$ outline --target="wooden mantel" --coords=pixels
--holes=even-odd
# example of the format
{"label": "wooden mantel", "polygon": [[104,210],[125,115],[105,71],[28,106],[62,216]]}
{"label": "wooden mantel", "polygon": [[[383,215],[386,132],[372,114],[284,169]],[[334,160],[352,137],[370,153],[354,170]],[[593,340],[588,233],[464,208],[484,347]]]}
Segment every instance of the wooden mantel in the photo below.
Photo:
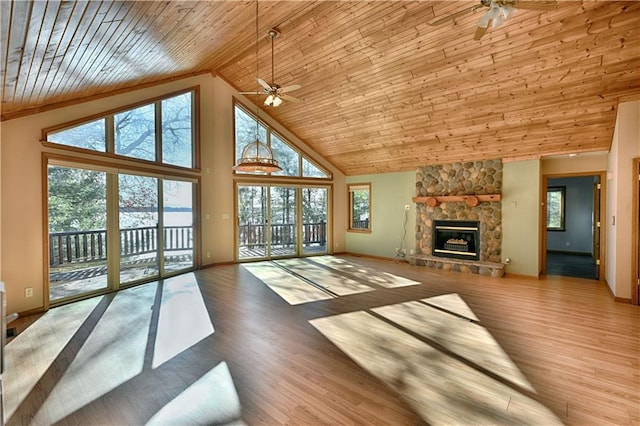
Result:
{"label": "wooden mantel", "polygon": [[413,197],[412,200],[416,203],[424,203],[431,207],[436,207],[443,202],[465,202],[470,207],[476,207],[480,202],[497,201],[501,201],[501,194],[480,194],[478,195],[445,195],[439,196],[417,197]]}

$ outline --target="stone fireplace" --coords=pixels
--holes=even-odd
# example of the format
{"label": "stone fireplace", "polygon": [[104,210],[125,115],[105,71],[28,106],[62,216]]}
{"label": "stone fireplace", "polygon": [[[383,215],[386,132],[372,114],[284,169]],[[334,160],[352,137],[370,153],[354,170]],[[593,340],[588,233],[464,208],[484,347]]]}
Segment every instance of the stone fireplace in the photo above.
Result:
{"label": "stone fireplace", "polygon": [[[504,275],[504,266],[501,262],[502,229],[501,222],[502,160],[485,160],[480,161],[427,166],[418,168],[416,176],[416,247],[415,264],[435,268],[497,276]],[[456,220],[464,228],[477,228],[471,237],[470,230],[446,235],[445,241],[449,240],[449,249],[444,247],[444,242],[437,242],[436,226],[441,226],[441,220],[448,226]],[[465,253],[464,240],[468,246],[473,238],[473,256]]]}

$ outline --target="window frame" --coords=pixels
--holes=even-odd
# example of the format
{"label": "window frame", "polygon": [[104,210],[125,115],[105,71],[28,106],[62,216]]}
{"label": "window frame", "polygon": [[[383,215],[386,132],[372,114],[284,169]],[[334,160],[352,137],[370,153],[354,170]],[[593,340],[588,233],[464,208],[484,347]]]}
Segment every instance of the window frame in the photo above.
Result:
{"label": "window frame", "polygon": [[[362,183],[347,183],[347,199],[348,215],[347,232],[362,233],[372,233],[372,197],[371,182],[364,182]],[[368,199],[368,222],[366,228],[354,227],[353,215],[354,211],[354,199],[353,194],[359,190],[367,190],[368,194],[367,201]]]}
{"label": "window frame", "polygon": [[[281,132],[275,129],[265,121],[260,118],[238,99],[233,96],[232,118],[233,122],[232,126],[233,136],[232,140],[233,146],[233,155],[231,168],[237,163],[238,159],[236,156],[237,152],[236,129],[236,108],[240,108],[245,114],[258,121],[267,131],[266,144],[271,150],[271,136],[274,135],[293,150],[299,154],[298,165],[299,175],[295,176],[270,173],[262,173],[240,172],[232,170],[233,176],[244,177],[259,176],[263,178],[270,178],[321,181],[329,181],[333,180],[333,174],[324,167],[318,164],[309,154],[283,135]],[[310,163],[327,176],[325,177],[303,176],[303,159]]]}
{"label": "window frame", "polygon": [[[562,232],[566,231],[565,215],[566,197],[566,186],[551,186],[547,187],[546,200],[546,230],[554,232]],[[549,206],[550,206],[549,199],[549,195],[552,193],[560,193],[560,226],[549,226],[550,221]]]}
{"label": "window frame", "polygon": [[[195,86],[173,92],[95,114],[47,128],[42,129],[41,143],[44,147],[60,149],[67,151],[93,155],[103,158],[130,161],[135,163],[199,172],[200,168],[200,86]],[[162,101],[185,94],[191,93],[192,108],[191,113],[191,129],[192,167],[186,167],[163,162],[162,135],[161,129],[162,125],[157,119],[162,116]],[[147,160],[115,153],[114,136],[115,138],[114,121],[114,115],[139,108],[146,105],[154,105],[155,111],[155,147],[156,151],[155,160]],[[60,143],[47,139],[50,133],[63,131],[69,129],[98,120],[105,120],[105,151],[99,151]]]}

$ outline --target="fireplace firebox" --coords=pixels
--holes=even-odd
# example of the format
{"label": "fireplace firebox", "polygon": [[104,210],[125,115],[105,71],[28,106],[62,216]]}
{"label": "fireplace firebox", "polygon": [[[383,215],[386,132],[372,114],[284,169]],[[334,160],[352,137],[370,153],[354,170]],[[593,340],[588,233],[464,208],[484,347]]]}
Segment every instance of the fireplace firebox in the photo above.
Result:
{"label": "fireplace firebox", "polygon": [[472,260],[479,260],[480,254],[480,234],[479,230],[480,224],[478,221],[446,220],[433,220],[432,254],[435,256]]}

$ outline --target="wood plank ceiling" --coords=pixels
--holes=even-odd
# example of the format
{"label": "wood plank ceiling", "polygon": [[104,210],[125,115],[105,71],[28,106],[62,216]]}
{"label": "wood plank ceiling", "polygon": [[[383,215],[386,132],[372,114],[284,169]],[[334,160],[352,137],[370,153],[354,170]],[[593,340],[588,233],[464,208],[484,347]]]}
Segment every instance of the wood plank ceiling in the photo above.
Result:
{"label": "wood plank ceiling", "polygon": [[[271,52],[266,30],[275,26],[282,34],[275,41],[275,81],[282,86],[297,83],[303,87],[292,94],[304,101],[267,109],[269,113],[347,175],[411,170],[421,165],[491,158],[524,159],[552,155],[609,150],[611,145],[618,102],[640,99],[640,1],[559,1],[557,9],[546,11],[519,10],[500,27],[490,30],[481,41],[472,40],[476,23],[483,12],[469,13],[443,25],[431,26],[430,22],[478,3],[465,1],[265,1],[259,3],[259,73],[264,80],[271,81]],[[1,1],[0,8],[2,119],[6,120],[124,90],[204,72],[217,74],[241,91],[256,90],[255,2],[229,1],[76,1],[52,2]],[[250,98],[261,103],[264,96]]]}

